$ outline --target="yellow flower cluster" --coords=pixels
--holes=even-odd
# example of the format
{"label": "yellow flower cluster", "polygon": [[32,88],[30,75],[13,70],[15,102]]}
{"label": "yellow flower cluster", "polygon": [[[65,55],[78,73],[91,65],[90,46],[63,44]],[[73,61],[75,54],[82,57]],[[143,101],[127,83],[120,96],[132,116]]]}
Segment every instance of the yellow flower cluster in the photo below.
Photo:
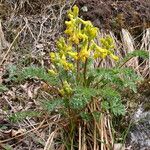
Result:
{"label": "yellow flower cluster", "polygon": [[110,36],[106,36],[105,38],[101,38],[100,40],[101,46],[105,49],[109,50],[109,53],[110,57],[116,61],[120,60],[119,59],[116,55],[113,54],[114,45],[113,40]]}
{"label": "yellow flower cluster", "polygon": [[[118,57],[113,54],[114,45],[111,37],[101,38],[100,41],[101,45],[100,46],[95,43],[94,40],[97,36],[98,32],[98,28],[94,27],[90,21],[85,21],[82,19],[78,17],[79,11],[78,7],[74,5],[73,10],[68,11],[68,15],[69,21],[65,21],[66,27],[65,33],[67,36],[66,41],[62,36],[57,42],[57,46],[58,52],[54,53],[50,53],[50,55],[51,61],[59,66],[61,66],[66,70],[73,70],[76,66],[72,64],[77,61],[85,63],[85,60],[93,56],[94,59],[100,58],[104,59],[107,56],[109,56],[115,60],[118,60]],[[91,55],[91,51],[92,53],[94,55]]]}
{"label": "yellow flower cluster", "polygon": [[73,70],[74,66],[73,68],[73,64],[68,62],[66,57],[65,54],[61,54],[52,52],[51,51],[50,56],[52,62],[58,64],[56,65],[61,66],[66,70]]}
{"label": "yellow flower cluster", "polygon": [[113,42],[108,44],[107,39],[108,38],[112,40],[111,37],[107,37],[106,39],[104,38],[100,39],[102,46],[98,46],[97,44],[93,42],[91,46],[91,49],[95,50],[94,51],[94,57],[95,59],[100,58],[104,59],[105,58],[107,57],[105,56],[110,56],[112,58],[116,61],[120,60],[119,59],[117,56],[112,53],[113,51],[114,46]]}
{"label": "yellow flower cluster", "polygon": [[66,81],[63,82],[63,87],[60,91],[59,89],[60,94],[64,96],[65,95],[70,95],[72,93],[72,89],[68,82]]}
{"label": "yellow flower cluster", "polygon": [[106,36],[105,38],[101,38],[100,41],[102,47],[106,49],[111,51],[112,50],[114,49],[114,45],[113,40],[110,36]]}

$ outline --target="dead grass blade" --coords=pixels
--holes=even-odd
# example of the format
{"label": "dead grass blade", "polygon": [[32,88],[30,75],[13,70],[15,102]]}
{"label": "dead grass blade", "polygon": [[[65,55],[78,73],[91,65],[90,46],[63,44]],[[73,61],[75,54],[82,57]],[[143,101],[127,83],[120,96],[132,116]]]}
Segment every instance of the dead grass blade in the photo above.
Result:
{"label": "dead grass blade", "polygon": [[44,150],[49,150],[54,149],[54,140],[53,142],[55,135],[56,137],[56,134],[59,129],[54,130],[56,131],[51,132],[51,134],[50,134],[48,139],[45,145]]}
{"label": "dead grass blade", "polygon": [[2,29],[1,20],[0,21],[0,54],[2,54],[2,50],[7,48],[8,46],[9,48],[9,44],[6,40]]}
{"label": "dead grass blade", "polygon": [[81,149],[82,147],[82,139],[81,141],[82,138],[81,125],[79,125],[79,146],[78,150],[83,150]]}
{"label": "dead grass blade", "polygon": [[149,60],[148,60],[142,63],[145,63],[144,67],[145,66],[143,70],[142,71],[142,75],[145,77],[149,76],[150,78],[150,28],[146,29],[146,30],[143,35],[142,42],[140,49],[141,49],[145,50],[149,52]]}
{"label": "dead grass blade", "polygon": [[22,30],[18,32],[18,33],[11,44],[10,45],[8,49],[1,62],[0,63],[0,67],[4,62],[5,60],[6,62],[9,52],[10,52],[12,47],[19,36],[23,31],[26,27],[26,25],[21,29]]}

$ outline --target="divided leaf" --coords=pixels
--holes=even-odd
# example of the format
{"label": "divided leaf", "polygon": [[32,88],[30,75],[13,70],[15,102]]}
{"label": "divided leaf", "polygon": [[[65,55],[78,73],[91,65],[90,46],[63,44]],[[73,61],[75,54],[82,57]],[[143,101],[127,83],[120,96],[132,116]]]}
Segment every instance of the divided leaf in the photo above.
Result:
{"label": "divided leaf", "polygon": [[4,85],[0,84],[0,93],[3,92],[7,91],[9,89]]}
{"label": "divided leaf", "polygon": [[102,105],[103,109],[108,110],[110,110],[113,114],[117,116],[118,115],[123,115],[125,112],[125,110],[124,106],[121,102],[121,97],[120,93],[113,89],[109,87],[105,87],[105,88],[101,90],[101,95],[103,99]]}
{"label": "divided leaf", "polygon": [[53,76],[48,74],[44,68],[40,67],[30,66],[31,67],[27,67],[23,69],[23,70],[18,73],[18,80],[21,81],[22,81],[29,78],[37,78],[42,80],[52,85],[57,85],[58,83],[57,76]]}

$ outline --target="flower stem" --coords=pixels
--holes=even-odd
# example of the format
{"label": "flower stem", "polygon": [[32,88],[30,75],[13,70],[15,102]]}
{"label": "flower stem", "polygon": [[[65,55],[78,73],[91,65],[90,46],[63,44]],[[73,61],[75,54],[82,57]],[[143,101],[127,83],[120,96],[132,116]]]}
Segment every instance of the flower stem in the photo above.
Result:
{"label": "flower stem", "polygon": [[[78,85],[79,79],[79,71],[80,69],[79,64],[79,60],[78,58],[76,63],[77,67],[77,74],[76,79]],[[79,55],[79,50],[77,45],[77,52],[78,54],[76,55]]]}
{"label": "flower stem", "polygon": [[83,75],[84,79],[84,83],[83,83],[86,87],[86,77],[87,69],[87,65],[88,59],[86,58],[84,66],[84,71]]}

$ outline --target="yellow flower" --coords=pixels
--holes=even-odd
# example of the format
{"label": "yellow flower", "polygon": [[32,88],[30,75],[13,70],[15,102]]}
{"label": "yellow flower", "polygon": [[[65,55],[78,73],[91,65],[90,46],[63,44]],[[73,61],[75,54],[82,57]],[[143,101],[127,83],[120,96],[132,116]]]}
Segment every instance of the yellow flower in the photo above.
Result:
{"label": "yellow flower", "polygon": [[70,36],[69,40],[74,43],[77,44],[79,44],[79,39],[77,35],[77,34],[74,33],[72,36]]}
{"label": "yellow flower", "polygon": [[96,45],[95,52],[94,53],[94,57],[95,59],[101,57],[101,58],[105,58],[108,54],[109,51],[106,49],[104,49]]}
{"label": "yellow flower", "polygon": [[68,13],[68,15],[69,19],[73,19],[75,17],[70,13]]}
{"label": "yellow flower", "polygon": [[68,70],[68,64],[66,60],[60,60],[60,65],[61,65],[66,69],[64,70]]}
{"label": "yellow flower", "polygon": [[68,63],[68,66],[69,70],[73,70],[74,68],[73,64],[72,63]]}
{"label": "yellow flower", "polygon": [[71,35],[73,33],[73,29],[72,28],[68,28],[63,32],[66,34]]}
{"label": "yellow flower", "polygon": [[68,11],[68,16],[69,18],[73,18],[74,16],[74,18],[78,17],[79,12],[79,8],[75,5],[73,6],[73,10]]}
{"label": "yellow flower", "polygon": [[80,32],[79,36],[79,40],[80,39],[84,41],[88,42],[88,37],[85,33],[81,34]]}
{"label": "yellow flower", "polygon": [[64,89],[60,89],[62,90],[59,90],[60,93],[63,97],[65,94],[65,93]]}
{"label": "yellow flower", "polygon": [[104,58],[102,59],[107,58],[105,57],[109,54],[107,52],[103,52],[102,54],[101,52],[101,58]]}
{"label": "yellow flower", "polygon": [[79,20],[83,25],[88,26],[88,25],[92,26],[92,25],[91,21],[84,21],[83,19],[79,18]]}
{"label": "yellow flower", "polygon": [[115,46],[113,40],[110,36],[106,36],[105,38],[101,38],[100,40],[102,48],[104,48],[108,50],[113,50]]}
{"label": "yellow flower", "polygon": [[52,75],[57,75],[58,73],[51,69],[47,71],[49,72],[48,73]]}
{"label": "yellow flower", "polygon": [[98,28],[93,26],[91,22],[92,21],[85,21],[80,18],[79,17],[79,21],[84,25],[83,32],[87,35],[90,40],[94,39],[97,35],[98,31]]}
{"label": "yellow flower", "polygon": [[65,81],[63,82],[64,88],[70,87],[70,86],[67,81]]}
{"label": "yellow flower", "polygon": [[99,58],[99,53],[96,53],[95,51],[94,56],[95,59]]}
{"label": "yellow flower", "polygon": [[53,52],[51,52],[50,55],[51,61],[55,61],[56,57],[55,53]]}
{"label": "yellow flower", "polygon": [[70,63],[66,61],[66,57],[67,56],[63,55],[60,60],[59,63],[59,64],[63,66],[65,70],[73,70],[73,64]]}
{"label": "yellow flower", "polygon": [[90,51],[94,51],[96,49],[97,45],[92,39],[90,46],[89,45],[89,49]]}
{"label": "yellow flower", "polygon": [[63,84],[63,88],[59,90],[59,91],[62,96],[66,95],[70,95],[72,93],[72,89],[70,85],[70,83],[69,85],[67,81],[64,81]]}
{"label": "yellow flower", "polygon": [[61,58],[63,61],[66,61],[66,56],[63,54]]}
{"label": "yellow flower", "polygon": [[95,38],[97,35],[98,28],[94,27],[90,30],[89,29],[89,34],[91,35],[89,35],[91,39]]}
{"label": "yellow flower", "polygon": [[76,52],[68,52],[68,55],[75,59],[76,61],[78,59],[77,55],[79,54]]}
{"label": "yellow flower", "polygon": [[83,48],[79,53],[78,58],[82,60],[82,62],[85,62],[86,58],[88,58],[90,56],[90,52],[86,49],[88,48]]}
{"label": "yellow flower", "polygon": [[114,59],[116,61],[120,60],[118,59],[120,58],[113,54],[110,54],[110,57]]}
{"label": "yellow flower", "polygon": [[99,28],[93,27],[93,24],[92,26],[88,25],[89,26],[85,26],[84,31],[84,32],[88,37],[90,40],[94,39],[97,35],[98,31],[97,33],[98,29]]}
{"label": "yellow flower", "polygon": [[79,8],[75,5],[73,7],[73,13],[74,17],[78,17],[79,12]]}
{"label": "yellow flower", "polygon": [[73,35],[75,24],[76,26],[76,22],[75,19],[70,19],[72,20],[68,21],[65,22],[66,26],[65,34],[71,35],[72,33]]}
{"label": "yellow flower", "polygon": [[67,81],[64,81],[63,83],[63,87],[64,91],[68,94],[72,93],[72,89],[70,85],[69,85]]}
{"label": "yellow flower", "polygon": [[66,43],[64,38],[62,37],[60,38],[59,39],[56,44],[57,44],[57,47],[60,52],[63,53],[68,52],[66,51],[71,51],[72,47],[73,46],[69,45]]}

